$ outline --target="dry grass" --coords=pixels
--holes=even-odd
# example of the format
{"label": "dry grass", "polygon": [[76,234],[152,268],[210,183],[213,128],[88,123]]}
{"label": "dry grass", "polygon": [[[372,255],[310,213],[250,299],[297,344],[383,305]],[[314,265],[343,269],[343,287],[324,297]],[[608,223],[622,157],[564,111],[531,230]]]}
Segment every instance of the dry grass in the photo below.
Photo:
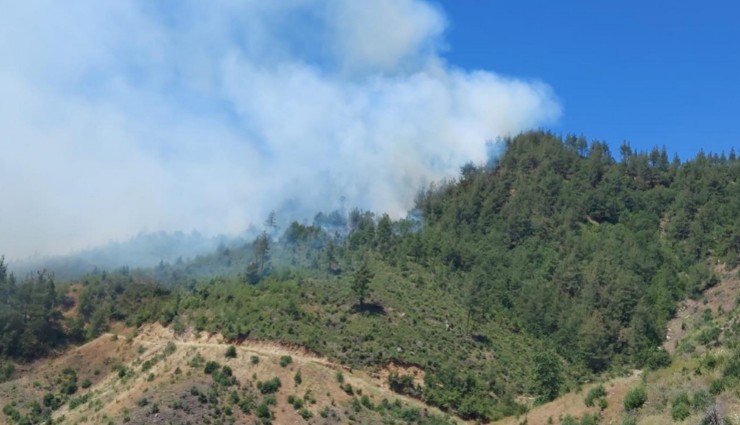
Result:
{"label": "dry grass", "polygon": [[[353,370],[336,364],[301,347],[262,341],[244,341],[236,346],[237,358],[225,358],[227,346],[220,335],[197,334],[191,331],[179,336],[158,324],[143,326],[135,337],[127,338],[106,334],[51,361],[40,361],[21,372],[21,377],[11,382],[0,385],[0,405],[27,400],[40,400],[63,369],[68,367],[76,370],[80,381],[89,378],[93,385],[87,390],[80,389],[75,397],[89,392],[91,401],[72,410],[66,404],[53,413],[53,417],[61,424],[99,424],[115,418],[118,424],[125,411],[130,418],[130,423],[162,423],[186,421],[197,423],[208,413],[197,401],[188,399],[189,389],[194,386],[206,389],[210,386],[211,378],[189,365],[191,359],[198,354],[206,361],[212,360],[232,368],[234,376],[242,383],[265,381],[277,376],[283,385],[276,394],[277,405],[273,407],[276,424],[305,424],[306,422],[287,401],[289,396],[303,397],[308,391],[315,400],[314,404],[306,403],[305,407],[317,418],[322,408],[329,407],[337,412],[338,418],[329,418],[328,422],[345,423],[352,397],[345,392],[337,381],[337,373],[341,372],[346,383],[376,404],[385,398],[392,401],[398,399],[406,403],[437,414],[442,413],[418,401],[394,393],[388,389],[386,376],[391,369],[411,373],[410,369],[395,366],[380,372]],[[168,408],[176,399],[182,399],[194,408],[186,415],[181,411]],[[236,423],[252,423],[255,418],[234,409],[233,418]],[[132,372],[122,380],[114,367],[118,363]],[[175,352],[165,357],[163,352],[170,341],[176,345]],[[280,358],[287,355],[292,356],[292,362],[286,367],[280,366]],[[142,371],[142,364],[149,359],[153,365],[148,371]],[[293,378],[299,370],[302,378],[301,384],[296,385]],[[146,397],[150,404],[144,408],[136,403]],[[159,412],[151,415],[150,410],[154,403],[158,404]],[[259,358],[257,365],[252,362],[252,355]]]}
{"label": "dry grass", "polygon": [[704,292],[700,298],[696,300],[688,299],[682,302],[679,307],[676,316],[667,325],[666,340],[663,345],[669,353],[674,354],[679,343],[686,335],[689,330],[702,320],[702,315],[705,310],[710,310],[715,317],[724,312],[732,311],[737,305],[737,301],[740,296],[740,267],[729,271],[723,265],[719,265],[714,269],[721,279],[717,285]]}

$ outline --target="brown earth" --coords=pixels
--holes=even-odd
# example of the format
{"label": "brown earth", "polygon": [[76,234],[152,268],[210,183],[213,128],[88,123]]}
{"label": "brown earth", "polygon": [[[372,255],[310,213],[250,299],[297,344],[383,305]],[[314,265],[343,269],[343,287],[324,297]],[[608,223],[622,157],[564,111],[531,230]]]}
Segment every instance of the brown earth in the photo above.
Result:
{"label": "brown earth", "polygon": [[600,414],[601,418],[600,424],[608,425],[621,423],[621,418],[624,410],[623,406],[624,398],[628,390],[637,384],[640,380],[641,371],[636,370],[628,377],[618,377],[603,384],[607,393],[606,399],[608,404],[607,408],[600,412],[599,407],[587,407],[584,400],[589,391],[598,384],[584,386],[582,390],[576,393],[568,393],[551,402],[535,407],[525,414],[519,417],[511,417],[492,423],[496,425],[517,425],[523,423],[530,425],[560,424],[565,417],[569,415],[577,419],[582,418],[584,414]]}
{"label": "brown earth", "polygon": [[[90,388],[78,390],[74,397],[90,393],[90,401],[73,409],[66,404],[53,413],[58,424],[77,424],[120,423],[125,412],[130,418],[129,424],[199,421],[207,413],[189,392],[193,386],[206,390],[212,380],[199,369],[193,369],[188,363],[198,354],[206,361],[216,361],[222,365],[228,365],[239,382],[256,382],[278,377],[282,385],[276,396],[277,404],[273,409],[276,424],[307,424],[287,400],[289,396],[303,397],[308,392],[316,402],[305,406],[318,419],[320,409],[330,408],[337,413],[333,420],[321,418],[321,423],[346,423],[350,414],[361,416],[349,408],[354,397],[347,394],[337,381],[337,374],[341,373],[345,384],[351,384],[355,394],[367,396],[374,405],[385,399],[395,400],[444,417],[442,412],[417,400],[394,393],[387,386],[387,376],[392,371],[413,375],[423,380],[423,371],[415,368],[392,365],[377,371],[351,370],[296,345],[247,340],[236,345],[237,358],[227,359],[224,354],[228,346],[220,335],[191,332],[177,336],[168,328],[155,324],[143,326],[135,337],[120,337],[116,334],[106,334],[55,359],[37,362],[19,370],[20,378],[0,385],[0,406],[15,402],[22,406],[30,400],[40,400],[50,390],[65,368],[75,369],[80,383],[87,378],[92,382]],[[166,407],[178,399],[193,407],[188,415]],[[233,423],[253,423],[255,417],[234,409]],[[120,364],[132,372],[129,378],[120,378],[116,368]],[[165,357],[162,353],[170,341],[176,347],[173,353]],[[290,356],[293,362],[282,368],[279,360],[284,356]],[[293,381],[298,370],[303,378],[299,386]],[[155,402],[159,410],[157,414],[146,413]],[[381,418],[357,418],[360,422],[371,423]],[[154,365],[144,372],[142,366],[148,360]],[[148,407],[141,408],[144,398],[149,402]],[[253,364],[252,356],[260,360]]]}

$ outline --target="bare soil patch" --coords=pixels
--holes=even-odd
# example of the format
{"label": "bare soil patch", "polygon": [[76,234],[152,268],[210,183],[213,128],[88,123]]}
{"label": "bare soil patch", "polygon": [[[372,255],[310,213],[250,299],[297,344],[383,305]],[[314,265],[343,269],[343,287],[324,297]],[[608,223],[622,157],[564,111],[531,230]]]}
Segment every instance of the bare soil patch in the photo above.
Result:
{"label": "bare soil patch", "polygon": [[691,299],[684,300],[678,307],[676,317],[670,320],[667,326],[666,339],[663,346],[669,353],[674,354],[679,342],[685,337],[688,330],[701,319],[702,314],[707,309],[711,311],[713,316],[717,316],[720,311],[729,312],[737,306],[737,301],[740,294],[740,280],[738,276],[740,269],[728,270],[722,265],[718,265],[715,270],[720,277],[720,282],[715,286],[705,291],[700,298],[695,300]]}

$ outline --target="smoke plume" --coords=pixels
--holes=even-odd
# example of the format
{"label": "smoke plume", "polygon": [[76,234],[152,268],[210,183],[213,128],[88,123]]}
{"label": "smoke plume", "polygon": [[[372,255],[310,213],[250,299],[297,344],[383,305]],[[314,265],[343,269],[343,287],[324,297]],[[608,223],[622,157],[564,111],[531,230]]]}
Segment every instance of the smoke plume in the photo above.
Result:
{"label": "smoke plume", "polygon": [[489,71],[460,69],[444,61],[446,18],[440,9],[422,0],[312,0],[122,1],[73,0],[68,2],[31,0],[4,4],[0,24],[0,251],[12,259],[35,254],[58,254],[132,236],[142,231],[197,230],[206,234],[238,232],[263,221],[270,209],[295,219],[338,207],[342,195],[348,204],[401,216],[412,205],[414,193],[424,184],[456,174],[463,163],[486,160],[486,142],[558,119],[559,107],[549,88],[541,83],[503,77]]}

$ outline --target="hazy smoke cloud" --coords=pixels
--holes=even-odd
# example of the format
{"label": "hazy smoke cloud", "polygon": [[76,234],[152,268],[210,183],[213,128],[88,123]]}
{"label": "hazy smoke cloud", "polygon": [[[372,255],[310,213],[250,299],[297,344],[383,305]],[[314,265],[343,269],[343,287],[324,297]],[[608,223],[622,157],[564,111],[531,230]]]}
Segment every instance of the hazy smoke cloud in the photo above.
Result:
{"label": "hazy smoke cloud", "polygon": [[199,230],[206,233],[242,231],[250,222],[261,223],[269,210],[291,204],[297,216],[337,207],[341,195],[352,205],[399,215],[411,206],[414,192],[423,184],[455,174],[465,161],[484,161],[486,141],[556,119],[560,110],[547,85],[508,79],[486,71],[467,71],[447,65],[439,52],[446,21],[439,9],[419,0],[323,0],[171,2],[75,0],[68,2],[30,0],[3,5],[0,25],[0,252],[16,259],[34,253],[61,253],[151,230]]}

